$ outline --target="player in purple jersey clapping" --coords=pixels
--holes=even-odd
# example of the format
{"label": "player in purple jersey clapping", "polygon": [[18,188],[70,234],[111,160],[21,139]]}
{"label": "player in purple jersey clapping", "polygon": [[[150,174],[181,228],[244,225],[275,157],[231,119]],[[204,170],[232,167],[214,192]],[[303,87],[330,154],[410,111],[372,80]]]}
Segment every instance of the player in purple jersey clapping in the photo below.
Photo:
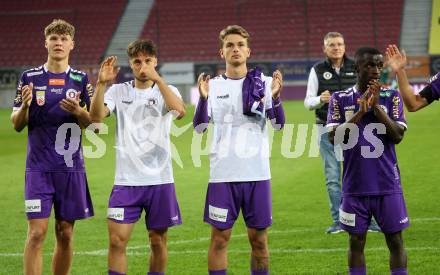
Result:
{"label": "player in purple jersey clapping", "polygon": [[81,128],[87,127],[91,122],[88,110],[93,89],[88,80],[87,75],[83,72],[75,70],[69,66],[69,55],[74,46],[74,27],[70,24],[63,20],[55,20],[44,29],[45,39],[45,46],[48,52],[47,62],[42,66],[25,71],[22,75],[18,85],[11,119],[15,130],[19,132],[27,126],[28,130],[28,140],[25,182],[25,209],[28,220],[28,230],[24,253],[24,274],[42,274],[43,260],[43,244],[47,231],[50,213],[53,205],[56,219],[55,223],[56,245],[52,262],[52,274],[68,274],[71,266],[73,253],[73,229],[75,221],[93,216],[93,210],[85,172],[81,143]]}
{"label": "player in purple jersey clapping", "polygon": [[332,143],[341,145],[343,149],[343,192],[340,210],[340,219],[341,227],[350,234],[349,243],[348,262],[351,275],[361,275],[366,274],[366,269],[364,251],[368,227],[373,216],[384,234],[390,253],[390,266],[391,274],[398,275],[407,274],[407,256],[403,245],[402,230],[409,226],[409,222],[400,181],[400,174],[394,145],[402,140],[407,127],[400,95],[396,90],[381,89],[378,81],[380,73],[383,67],[383,55],[375,48],[364,47],[357,50],[355,57],[356,69],[358,73],[358,81],[355,86],[344,91],[334,93],[331,98],[327,120],[327,125],[330,129],[329,137]]}

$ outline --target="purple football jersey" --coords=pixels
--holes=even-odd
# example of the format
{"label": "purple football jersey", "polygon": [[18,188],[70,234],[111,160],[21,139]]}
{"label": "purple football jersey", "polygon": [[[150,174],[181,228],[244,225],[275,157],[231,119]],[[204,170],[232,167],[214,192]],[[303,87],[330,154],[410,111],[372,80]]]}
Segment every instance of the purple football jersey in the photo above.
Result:
{"label": "purple football jersey", "polygon": [[[385,134],[378,134],[377,130],[369,131],[363,131],[372,123],[380,123],[371,109],[369,110],[357,125],[359,130],[359,136],[357,141],[353,148],[343,150],[344,159],[343,172],[343,193],[346,195],[382,195],[402,192],[400,182],[400,173],[397,161],[395,149],[395,144],[388,139]],[[339,125],[349,120],[351,116],[359,110],[358,100],[362,95],[354,86],[344,91],[334,93],[331,98],[329,105],[329,110],[327,120],[327,127]],[[406,121],[404,115],[402,100],[399,93],[395,90],[380,90],[380,105],[390,118],[406,128]],[[383,152],[377,156],[367,155],[365,151],[372,152],[380,147],[378,143],[383,144]]]}
{"label": "purple football jersey", "polygon": [[429,80],[429,85],[431,86],[432,92],[432,96],[434,100],[439,100],[440,96],[440,72],[439,72]]}
{"label": "purple football jersey", "polygon": [[17,88],[16,97],[14,101],[14,110],[19,109],[22,103],[21,90],[22,86],[33,83],[32,100],[29,110],[28,133],[28,140],[26,170],[31,171],[53,172],[70,171],[84,171],[84,164],[81,146],[81,135],[72,137],[68,129],[64,142],[64,149],[69,149],[69,144],[79,144],[79,147],[72,153],[73,166],[65,164],[64,156],[58,153],[55,147],[56,137],[58,128],[65,123],[78,123],[75,116],[61,109],[60,104],[61,100],[67,98],[75,98],[80,100],[80,105],[88,109],[90,105],[90,99],[93,93],[93,88],[88,79],[86,73],[69,68],[65,72],[56,74],[49,72],[45,66],[41,66],[23,72]]}

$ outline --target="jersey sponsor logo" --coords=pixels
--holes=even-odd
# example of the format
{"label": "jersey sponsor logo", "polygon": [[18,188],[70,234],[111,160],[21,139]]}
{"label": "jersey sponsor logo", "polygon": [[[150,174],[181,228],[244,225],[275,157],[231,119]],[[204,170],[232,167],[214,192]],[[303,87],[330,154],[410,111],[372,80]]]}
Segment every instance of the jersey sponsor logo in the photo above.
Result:
{"label": "jersey sponsor logo", "polygon": [[212,221],[213,220],[221,222],[226,222],[227,218],[228,209],[220,208],[209,205],[209,217]]}
{"label": "jersey sponsor logo", "polygon": [[68,98],[72,99],[79,100],[80,92],[75,90],[76,89],[70,89],[66,91],[66,98]]}
{"label": "jersey sponsor logo", "polygon": [[36,91],[36,99],[37,103],[39,106],[43,106],[45,103],[45,91]]}
{"label": "jersey sponsor logo", "polygon": [[39,75],[43,74],[43,71],[37,71],[35,72],[27,73],[26,76],[29,77],[37,75]]}
{"label": "jersey sponsor logo", "polygon": [[25,200],[25,211],[26,213],[30,213],[41,212],[41,200],[39,199],[36,199],[32,200]]}
{"label": "jersey sponsor logo", "polygon": [[325,72],[323,73],[323,77],[326,81],[327,80],[331,79],[333,75],[331,74],[333,73],[331,73],[327,71],[328,72]]}
{"label": "jersey sponsor logo", "polygon": [[107,217],[111,219],[122,221],[124,220],[124,208],[108,208]]}
{"label": "jersey sponsor logo", "polygon": [[354,227],[355,225],[355,220],[356,214],[347,213],[345,212],[341,209],[339,209],[339,221],[343,224]]}
{"label": "jersey sponsor logo", "polygon": [[36,90],[46,90],[47,88],[47,86],[34,86],[33,88]]}
{"label": "jersey sponsor logo", "polygon": [[399,117],[399,108],[400,98],[398,96],[394,96],[393,99],[393,112],[392,110],[393,117],[394,119],[398,119]]}
{"label": "jersey sponsor logo", "polygon": [[58,94],[62,94],[63,92],[63,88],[53,88],[49,91],[52,93]]}
{"label": "jersey sponsor logo", "polygon": [[64,86],[65,84],[65,79],[55,79],[51,78],[50,80],[49,78],[49,85],[52,86]]}
{"label": "jersey sponsor logo", "polygon": [[335,98],[333,101],[333,109],[332,120],[339,120],[340,118],[340,112],[338,102]]}
{"label": "jersey sponsor logo", "polygon": [[93,87],[89,82],[86,86],[86,89],[88,92],[89,97],[92,97],[93,95],[94,89],[93,91]]}
{"label": "jersey sponsor logo", "polygon": [[385,92],[380,92],[380,96],[383,97],[390,97],[391,96],[391,92],[389,91],[383,91]]}
{"label": "jersey sponsor logo", "polygon": [[70,78],[76,81],[81,82],[82,80],[82,76],[80,75],[70,73]]}
{"label": "jersey sponsor logo", "polygon": [[226,95],[220,95],[216,97],[219,99],[225,99],[229,98],[230,95],[228,94],[224,94]]}

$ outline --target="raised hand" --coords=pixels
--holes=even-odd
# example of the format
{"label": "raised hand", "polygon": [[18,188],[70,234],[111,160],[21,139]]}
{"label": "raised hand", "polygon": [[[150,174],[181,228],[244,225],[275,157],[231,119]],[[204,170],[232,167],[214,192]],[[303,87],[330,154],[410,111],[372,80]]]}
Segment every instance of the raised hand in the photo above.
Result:
{"label": "raised hand", "polygon": [[401,53],[399,50],[397,46],[395,45],[389,45],[386,50],[386,61],[393,71],[396,72],[400,70],[405,68],[407,61],[406,54],[402,51]]}
{"label": "raised hand", "polygon": [[23,86],[21,90],[22,96],[22,108],[28,109],[31,104],[32,100],[32,96],[33,84],[32,82],[28,85]]}
{"label": "raised hand", "polygon": [[370,96],[368,100],[367,101],[369,107],[374,106],[379,104],[380,92],[381,85],[379,81],[376,79],[370,80],[367,91],[368,92],[370,93]]}
{"label": "raised hand", "polygon": [[203,72],[199,75],[198,80],[198,85],[199,93],[201,98],[206,99],[208,98],[209,90],[209,85],[210,75],[207,75],[207,74]]}
{"label": "raised hand", "polygon": [[110,56],[105,59],[101,65],[98,76],[98,82],[106,83],[107,82],[112,80],[116,77],[118,73],[120,68],[116,67],[117,61],[117,57],[115,56]]}
{"label": "raised hand", "polygon": [[281,72],[279,70],[275,70],[277,71],[274,71],[273,76],[271,88],[272,92],[272,98],[275,99],[279,97],[283,86],[283,80]]}

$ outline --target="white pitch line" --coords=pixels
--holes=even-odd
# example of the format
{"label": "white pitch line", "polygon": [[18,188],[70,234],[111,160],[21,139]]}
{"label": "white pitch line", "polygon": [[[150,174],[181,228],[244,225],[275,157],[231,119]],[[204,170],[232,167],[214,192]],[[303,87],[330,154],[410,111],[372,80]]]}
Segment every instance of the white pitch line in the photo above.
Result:
{"label": "white pitch line", "polygon": [[[270,249],[270,253],[321,253],[342,252],[346,252],[348,248],[324,248],[322,249]],[[319,228],[304,228],[302,229],[278,230],[269,230],[269,235],[289,234],[294,233],[317,232],[323,229]],[[199,238],[184,240],[169,241],[167,245],[191,244],[203,242],[207,242],[211,239],[208,236]],[[107,255],[108,251],[107,249],[98,249],[100,250],[84,251],[78,251],[74,252],[74,255],[83,256],[83,255],[94,256],[100,256]],[[146,252],[136,252],[135,250],[145,249],[149,248],[149,245],[140,245],[138,246],[133,246],[127,247],[127,255],[144,255]],[[173,254],[203,254],[207,252],[206,250],[169,250],[168,253]],[[427,217],[425,218],[418,218],[410,219],[410,222],[425,222],[440,221],[440,217]],[[415,247],[411,248],[405,248],[409,251],[430,250],[440,250],[440,247]],[[0,253],[0,257],[22,257],[24,253]],[[228,253],[249,253],[249,250],[228,250]],[[240,238],[247,237],[247,234],[244,233],[240,234],[233,234],[231,238]],[[375,248],[366,249],[366,251],[373,251],[388,250],[384,247],[379,247]],[[52,253],[47,253],[44,255],[52,255]]]}

